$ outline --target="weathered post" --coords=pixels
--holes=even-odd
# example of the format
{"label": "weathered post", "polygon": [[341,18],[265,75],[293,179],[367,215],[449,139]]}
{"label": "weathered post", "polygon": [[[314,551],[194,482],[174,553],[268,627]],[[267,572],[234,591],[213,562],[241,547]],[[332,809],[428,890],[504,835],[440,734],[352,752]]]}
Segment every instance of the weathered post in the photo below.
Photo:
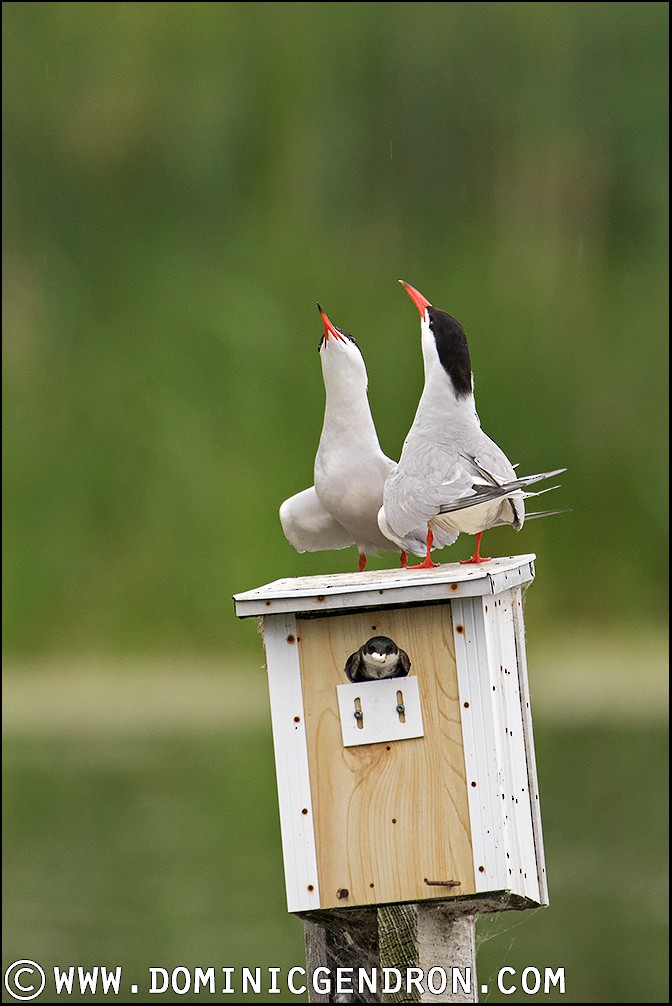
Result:
{"label": "weathered post", "polygon": [[[432,570],[394,570],[281,580],[234,596],[237,615],[261,617],[267,659],[288,909],[305,919],[309,992],[312,1002],[477,1002],[474,917],[489,912],[548,904],[525,653],[522,592],[534,577],[533,554],[469,565],[447,564]],[[372,636],[387,636],[409,655],[409,676],[351,683],[344,672],[346,660]]]}

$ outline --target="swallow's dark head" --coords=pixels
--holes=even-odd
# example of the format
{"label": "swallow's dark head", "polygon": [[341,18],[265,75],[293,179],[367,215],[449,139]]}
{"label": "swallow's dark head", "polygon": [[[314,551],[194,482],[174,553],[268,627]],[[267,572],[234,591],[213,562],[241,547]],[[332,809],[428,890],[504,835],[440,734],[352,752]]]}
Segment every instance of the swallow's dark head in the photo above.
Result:
{"label": "swallow's dark head", "polygon": [[395,642],[387,636],[376,636],[369,639],[362,647],[362,653],[369,654],[375,653],[383,655],[393,655],[398,652],[398,648]]}

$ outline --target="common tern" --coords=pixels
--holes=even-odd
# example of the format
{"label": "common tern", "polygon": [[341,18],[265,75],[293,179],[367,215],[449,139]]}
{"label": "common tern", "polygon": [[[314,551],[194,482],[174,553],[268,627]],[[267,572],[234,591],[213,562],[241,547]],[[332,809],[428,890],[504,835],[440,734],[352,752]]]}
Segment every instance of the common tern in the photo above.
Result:
{"label": "common tern", "polygon": [[[415,529],[398,541],[386,537],[378,525],[377,516],[382,503],[384,484],[396,465],[381,449],[371,413],[367,394],[368,378],[363,358],[355,339],[345,331],[334,326],[318,304],[323,327],[319,350],[326,395],[324,422],[314,465],[314,485],[287,499],[280,508],[280,518],[285,536],[297,551],[306,552],[340,549],[356,545],[359,552],[359,572],[365,569],[367,554],[396,549],[401,552],[401,564],[406,565],[409,547],[420,556],[424,551],[424,528]],[[444,535],[445,543],[451,537]]]}
{"label": "common tern", "polygon": [[[431,550],[439,546],[436,535],[447,532],[474,534],[476,538],[475,554],[465,563],[478,563],[490,560],[479,553],[483,530],[508,523],[518,531],[525,522],[525,498],[542,494],[526,492],[528,486],[567,470],[561,469],[519,478],[504,452],[482,431],[474,400],[471,364],[466,335],[459,321],[433,306],[422,294],[407,283],[400,281],[418,309],[421,319],[421,338],[425,375],[425,384],[413,423],[405,441],[399,463],[387,478],[378,519],[381,530],[393,541],[401,542],[410,529],[423,525],[426,530],[426,558],[417,568],[429,568],[439,565],[431,560]],[[528,514],[529,519],[563,511],[545,511]]]}

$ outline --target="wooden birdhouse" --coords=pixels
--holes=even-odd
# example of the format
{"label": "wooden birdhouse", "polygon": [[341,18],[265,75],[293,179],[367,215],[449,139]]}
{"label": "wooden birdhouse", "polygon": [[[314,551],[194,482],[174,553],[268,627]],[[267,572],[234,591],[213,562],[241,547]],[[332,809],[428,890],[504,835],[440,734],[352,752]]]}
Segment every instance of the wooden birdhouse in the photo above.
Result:
{"label": "wooden birdhouse", "polygon": [[[284,579],[234,596],[237,616],[261,616],[268,670],[288,907],[291,912],[439,899],[457,899],[481,912],[548,904],[525,653],[522,592],[534,576],[533,554],[492,560],[481,565],[446,564],[431,570],[393,570]],[[353,672],[363,647],[381,637],[407,658],[395,670],[399,676],[357,680]]]}

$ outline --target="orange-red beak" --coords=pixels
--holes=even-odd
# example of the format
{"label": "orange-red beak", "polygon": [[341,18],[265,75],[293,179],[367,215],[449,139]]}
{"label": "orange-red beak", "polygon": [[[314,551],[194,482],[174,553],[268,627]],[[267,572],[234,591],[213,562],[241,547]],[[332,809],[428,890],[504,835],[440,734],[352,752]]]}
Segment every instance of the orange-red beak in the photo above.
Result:
{"label": "orange-red beak", "polygon": [[424,316],[425,310],[427,307],[431,306],[430,302],[416,289],[402,280],[399,281],[411,298],[418,310],[421,318]]}
{"label": "orange-red beak", "polygon": [[324,339],[327,343],[330,334],[336,339],[345,342],[347,341],[343,335],[339,331],[331,322],[328,317],[319,304],[317,304],[318,310],[322,319],[324,330]]}

